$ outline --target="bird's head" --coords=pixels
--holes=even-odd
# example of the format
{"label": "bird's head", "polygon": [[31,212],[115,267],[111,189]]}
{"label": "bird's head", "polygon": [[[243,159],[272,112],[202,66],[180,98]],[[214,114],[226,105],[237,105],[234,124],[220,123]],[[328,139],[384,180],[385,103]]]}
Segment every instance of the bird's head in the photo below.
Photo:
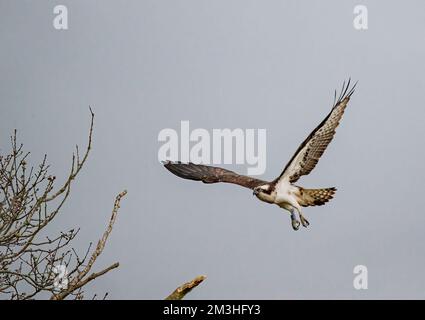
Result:
{"label": "bird's head", "polygon": [[258,197],[262,195],[262,194],[266,194],[270,195],[271,188],[269,184],[264,184],[266,185],[261,185],[254,188],[253,191],[253,195],[257,196]]}
{"label": "bird's head", "polygon": [[276,192],[275,192],[273,187],[269,184],[263,184],[265,185],[258,186],[253,189],[253,195],[255,195],[259,200],[270,203],[274,203],[276,196]]}

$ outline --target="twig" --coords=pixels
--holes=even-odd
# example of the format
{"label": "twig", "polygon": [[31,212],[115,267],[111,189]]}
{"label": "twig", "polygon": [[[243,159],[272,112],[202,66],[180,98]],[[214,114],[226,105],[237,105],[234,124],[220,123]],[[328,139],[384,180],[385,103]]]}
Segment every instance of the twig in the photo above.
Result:
{"label": "twig", "polygon": [[123,197],[128,193],[125,189],[124,191],[117,195],[115,200],[113,209],[109,224],[102,237],[99,241],[96,248],[92,254],[90,259],[88,263],[84,269],[76,275],[74,279],[71,280],[68,288],[58,294],[53,294],[50,299],[53,300],[63,300],[69,295],[76,290],[82,287],[89,282],[113,269],[117,268],[120,263],[116,263],[105,269],[97,273],[93,273],[84,279],[84,277],[88,274],[96,260],[102,252],[104,248],[109,235],[112,231],[113,226],[115,222],[120,206],[120,202]]}
{"label": "twig", "polygon": [[165,300],[180,300],[184,298],[192,289],[196,287],[206,279],[206,276],[202,275],[195,278],[191,281],[184,284],[179,287],[172,293],[167,297],[166,296]]}

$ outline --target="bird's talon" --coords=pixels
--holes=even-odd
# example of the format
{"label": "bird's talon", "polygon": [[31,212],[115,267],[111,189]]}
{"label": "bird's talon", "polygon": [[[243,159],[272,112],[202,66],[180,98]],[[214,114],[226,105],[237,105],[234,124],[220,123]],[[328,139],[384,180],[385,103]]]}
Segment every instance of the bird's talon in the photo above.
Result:
{"label": "bird's talon", "polygon": [[292,226],[295,231],[299,229],[300,223],[298,220],[292,220]]}
{"label": "bird's talon", "polygon": [[309,221],[304,218],[301,218],[301,222],[304,227],[308,227],[310,225]]}

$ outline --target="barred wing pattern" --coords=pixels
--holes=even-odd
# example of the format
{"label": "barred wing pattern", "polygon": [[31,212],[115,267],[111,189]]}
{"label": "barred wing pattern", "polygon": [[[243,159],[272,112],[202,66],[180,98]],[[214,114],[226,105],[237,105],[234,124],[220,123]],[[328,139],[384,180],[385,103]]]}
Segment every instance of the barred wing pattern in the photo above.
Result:
{"label": "barred wing pattern", "polygon": [[292,183],[296,182],[301,176],[309,174],[314,168],[327,147],[332,140],[336,129],[343,115],[345,109],[355,88],[356,84],[349,89],[350,85],[350,79],[346,85],[344,84],[338,99],[336,101],[336,91],[335,94],[335,100],[333,108],[326,118],[320,123],[300,146],[295,153],[281,174],[273,183],[278,184],[286,180]]}
{"label": "barred wing pattern", "polygon": [[240,175],[232,171],[217,167],[202,165],[198,164],[188,163],[174,162],[168,161],[163,163],[165,168],[174,174],[182,178],[191,180],[200,181],[207,183],[216,183],[220,182],[236,184],[247,188],[252,189],[260,185],[266,184],[268,182],[242,175]]}

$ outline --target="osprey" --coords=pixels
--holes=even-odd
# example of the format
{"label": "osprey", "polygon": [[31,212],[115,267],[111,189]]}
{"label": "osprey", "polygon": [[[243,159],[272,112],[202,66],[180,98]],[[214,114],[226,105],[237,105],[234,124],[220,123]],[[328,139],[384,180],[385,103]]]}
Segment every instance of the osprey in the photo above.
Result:
{"label": "osprey", "polygon": [[[350,79],[347,84],[344,83],[338,99],[336,99],[336,90],[333,107],[330,112],[326,117],[311,133],[299,147],[282,172],[275,180],[268,182],[251,177],[238,174],[232,171],[217,167],[187,163],[175,162],[167,161],[163,163],[166,169],[181,178],[199,181],[206,183],[216,183],[220,182],[236,184],[253,190],[253,194],[259,199],[268,203],[275,204],[289,212],[293,229],[298,231],[300,223],[306,228],[309,224],[302,212],[301,207],[316,206],[322,205],[332,199],[336,191],[336,188],[305,189],[294,184],[301,176],[309,174],[314,168],[335,134],[335,130],[339,123],[352,94],[353,94],[356,84],[350,88]],[[295,216],[298,212],[299,220]]]}

